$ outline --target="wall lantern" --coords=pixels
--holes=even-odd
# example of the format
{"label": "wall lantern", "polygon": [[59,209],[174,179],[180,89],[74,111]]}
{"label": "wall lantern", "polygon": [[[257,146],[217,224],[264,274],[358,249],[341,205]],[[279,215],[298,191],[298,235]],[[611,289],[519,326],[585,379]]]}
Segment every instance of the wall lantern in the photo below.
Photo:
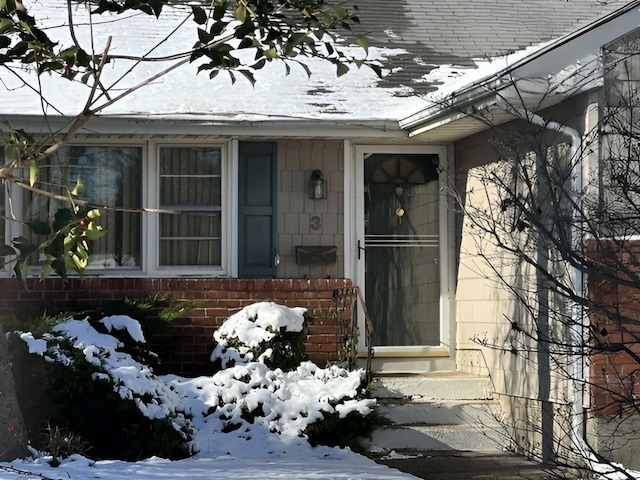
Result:
{"label": "wall lantern", "polygon": [[324,199],[326,192],[325,185],[325,181],[321,170],[314,170],[311,175],[309,182],[309,199]]}

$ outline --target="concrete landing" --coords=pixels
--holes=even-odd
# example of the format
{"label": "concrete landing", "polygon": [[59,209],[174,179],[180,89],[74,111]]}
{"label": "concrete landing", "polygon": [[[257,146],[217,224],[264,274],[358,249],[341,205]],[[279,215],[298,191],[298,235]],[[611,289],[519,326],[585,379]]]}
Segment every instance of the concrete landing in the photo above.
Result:
{"label": "concrete landing", "polygon": [[437,452],[423,452],[419,454],[412,452],[405,455],[396,451],[383,457],[370,456],[378,463],[386,465],[425,480],[491,480],[495,479],[504,480],[543,480],[576,479],[570,473],[554,467],[547,466],[534,462],[523,457],[509,454],[495,454],[472,452],[441,451]]}

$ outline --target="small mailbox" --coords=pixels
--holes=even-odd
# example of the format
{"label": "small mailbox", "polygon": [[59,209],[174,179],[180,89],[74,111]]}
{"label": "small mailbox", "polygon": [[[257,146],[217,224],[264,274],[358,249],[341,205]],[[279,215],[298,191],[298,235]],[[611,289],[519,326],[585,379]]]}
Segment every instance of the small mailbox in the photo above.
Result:
{"label": "small mailbox", "polygon": [[327,264],[336,263],[337,259],[337,246],[296,246],[296,262],[301,265],[314,264]]}

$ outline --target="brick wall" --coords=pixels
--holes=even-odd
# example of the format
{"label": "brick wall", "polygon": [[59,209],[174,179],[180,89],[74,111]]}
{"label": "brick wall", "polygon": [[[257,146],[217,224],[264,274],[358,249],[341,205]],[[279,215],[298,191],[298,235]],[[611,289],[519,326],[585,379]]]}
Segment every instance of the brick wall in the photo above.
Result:
{"label": "brick wall", "polygon": [[[591,407],[596,415],[615,415],[637,413],[640,406],[636,399],[640,398],[640,383],[639,379],[640,367],[640,282],[632,280],[635,286],[625,285],[591,274],[588,280],[589,295],[595,307],[590,317],[592,341],[594,352],[590,359]],[[589,245],[592,257],[601,263],[599,269],[625,280],[633,277],[636,273],[640,276],[640,242],[627,241],[623,244]],[[631,276],[622,274],[625,270],[631,272]]]}
{"label": "brick wall", "polygon": [[0,315],[36,315],[45,311],[50,314],[62,311],[92,308],[110,301],[122,300],[126,298],[143,298],[155,293],[169,294],[173,304],[182,300],[196,300],[198,305],[185,316],[174,321],[171,326],[152,338],[148,339],[154,350],[159,353],[163,361],[162,371],[188,375],[206,374],[210,372],[209,356],[212,349],[212,334],[228,316],[245,306],[260,301],[273,301],[290,307],[299,306],[311,309],[318,309],[307,324],[307,353],[310,359],[322,366],[328,361],[335,359],[338,349],[337,341],[339,330],[334,321],[318,313],[331,305],[333,289],[351,285],[351,281],[346,279],[188,279],[144,279],[74,278],[65,283],[62,279],[51,278],[43,281],[34,279],[29,281],[27,290],[14,279],[0,279]]}

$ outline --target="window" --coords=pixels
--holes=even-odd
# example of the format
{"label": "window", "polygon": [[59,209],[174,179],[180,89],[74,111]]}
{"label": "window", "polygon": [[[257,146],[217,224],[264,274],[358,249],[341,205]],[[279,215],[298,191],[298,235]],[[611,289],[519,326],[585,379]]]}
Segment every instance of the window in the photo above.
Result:
{"label": "window", "polygon": [[607,45],[603,49],[603,92],[600,111],[600,183],[598,205],[599,212],[610,234],[616,236],[627,236],[640,232],[640,28]]}
{"label": "window", "polygon": [[[141,250],[142,164],[142,148],[137,146],[95,146],[72,146],[66,147],[50,157],[40,168],[40,174],[35,187],[55,195],[70,197],[70,193],[79,184],[78,198],[100,208],[101,214],[100,224],[106,230],[106,234],[92,243],[90,260],[88,269],[105,269],[140,268],[142,264]],[[51,197],[44,194],[35,194],[25,190],[24,199],[24,217],[28,220],[50,221],[59,208],[69,207],[69,203]]]}
{"label": "window", "polygon": [[159,174],[159,242],[158,263],[159,267],[180,266],[222,266],[222,156],[220,147],[197,147],[173,146],[159,148],[158,170]]}
{"label": "window", "polygon": [[[59,208],[70,208],[70,203],[60,198],[79,198],[100,209],[101,217],[99,223],[107,233],[91,243],[88,272],[95,271],[118,274],[129,272],[138,276],[142,271],[150,275],[173,273],[189,274],[205,270],[209,274],[225,273],[227,262],[225,255],[225,235],[231,230],[225,227],[225,172],[224,149],[222,145],[160,145],[152,143],[150,149],[137,145],[100,145],[92,144],[67,146],[50,157],[41,166],[35,189],[46,193],[21,190],[17,210],[22,211],[24,220],[51,221]],[[4,198],[0,205],[0,229],[4,239],[3,220]],[[26,227],[15,233],[38,240]],[[73,197],[69,194],[79,185],[78,196]],[[38,258],[33,258],[33,266],[38,265]]]}

